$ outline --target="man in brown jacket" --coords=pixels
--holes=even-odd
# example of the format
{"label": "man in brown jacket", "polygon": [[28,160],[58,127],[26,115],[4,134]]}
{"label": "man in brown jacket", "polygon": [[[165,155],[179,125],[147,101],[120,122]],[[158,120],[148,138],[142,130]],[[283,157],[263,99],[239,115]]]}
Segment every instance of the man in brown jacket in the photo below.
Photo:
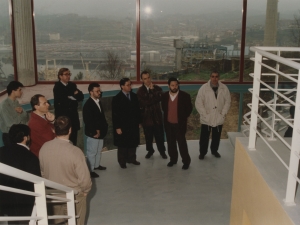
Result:
{"label": "man in brown jacket", "polygon": [[182,169],[186,171],[189,167],[191,160],[188,150],[187,142],[185,136],[187,129],[187,120],[191,113],[193,108],[190,95],[183,91],[179,90],[179,83],[177,79],[171,76],[168,81],[169,91],[164,93],[162,96],[162,109],[164,113],[164,121],[167,140],[168,148],[168,153],[170,157],[170,161],[166,166],[171,167],[175,164],[177,164],[178,158],[177,143],[178,143],[180,155],[181,155],[183,164]]}
{"label": "man in brown jacket", "polygon": [[[65,116],[59,116],[54,123],[56,137],[55,139],[47,142],[43,145],[40,151],[39,156],[42,177],[74,189],[75,199],[79,202],[75,204],[76,214],[80,216],[77,220],[77,225],[83,225],[85,220],[86,210],[86,197],[91,188],[92,184],[89,170],[87,166],[85,157],[81,149],[75,146],[68,140],[71,133],[71,122],[69,118]],[[54,208],[55,215],[63,215],[66,209],[66,204],[57,204]]]}
{"label": "man in brown jacket", "polygon": [[146,149],[148,152],[144,158],[149,158],[153,155],[154,151],[153,146],[153,137],[155,137],[157,148],[162,158],[167,159],[167,155],[165,154],[164,135],[162,116],[160,101],[161,101],[162,89],[158,86],[153,84],[150,75],[146,70],[141,73],[141,80],[143,81],[143,85],[138,89],[137,94],[141,111],[142,117],[142,124],[146,141]]}

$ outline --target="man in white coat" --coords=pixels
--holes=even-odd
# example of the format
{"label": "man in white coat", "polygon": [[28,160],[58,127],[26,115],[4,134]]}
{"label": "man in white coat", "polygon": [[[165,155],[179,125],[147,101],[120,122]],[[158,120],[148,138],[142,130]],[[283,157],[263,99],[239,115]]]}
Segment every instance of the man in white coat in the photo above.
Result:
{"label": "man in white coat", "polygon": [[212,139],[210,148],[212,153],[216,158],[220,158],[221,156],[218,152],[223,123],[224,123],[225,117],[230,107],[231,102],[231,98],[230,93],[226,85],[222,84],[219,80],[219,74],[217,71],[213,71],[210,76],[210,80],[199,89],[195,103],[195,107],[200,115],[201,128],[200,141],[199,143],[200,147],[200,152],[199,159],[203,160],[208,151],[208,147],[210,134],[212,131]]}

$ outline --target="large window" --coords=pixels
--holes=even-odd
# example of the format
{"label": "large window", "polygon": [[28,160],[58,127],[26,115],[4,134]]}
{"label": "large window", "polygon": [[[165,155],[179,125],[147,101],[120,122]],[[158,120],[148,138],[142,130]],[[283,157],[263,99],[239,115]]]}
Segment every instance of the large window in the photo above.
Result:
{"label": "large window", "polygon": [[241,13],[242,3],[230,4],[225,1],[212,1],[202,2],[189,0],[185,1],[159,1],[141,0],[141,69],[149,70],[154,78],[160,80],[164,80],[171,76],[176,77],[183,81],[208,81],[211,70],[216,70],[220,71],[222,80],[227,81],[238,81],[241,31]]}
{"label": "large window", "polygon": [[1,92],[6,89],[7,86],[10,81],[14,80],[13,54],[12,53],[12,45],[11,30],[9,16],[9,10],[8,1],[6,0],[0,0],[0,92]]}
{"label": "large window", "polygon": [[123,77],[129,77],[134,80],[136,77],[136,62],[132,55],[135,50],[136,42],[135,36],[136,32],[136,22],[135,0],[123,0],[99,1],[94,0],[88,1],[75,0],[71,1],[60,1],[35,1],[35,10],[36,40],[38,75],[38,81],[53,81],[57,80],[57,72],[59,68],[66,67],[70,69],[72,73],[72,80],[84,81],[99,80],[118,80]]}

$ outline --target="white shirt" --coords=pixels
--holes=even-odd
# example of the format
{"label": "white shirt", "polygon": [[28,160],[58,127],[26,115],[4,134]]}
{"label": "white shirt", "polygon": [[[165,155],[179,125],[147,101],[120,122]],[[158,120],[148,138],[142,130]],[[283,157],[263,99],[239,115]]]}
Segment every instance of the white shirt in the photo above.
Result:
{"label": "white shirt", "polygon": [[177,93],[175,95],[171,95],[169,91],[169,95],[171,99],[171,101],[174,101],[177,96],[179,92],[178,90]]}
{"label": "white shirt", "polygon": [[92,97],[91,97],[94,101],[98,107],[101,113],[101,108],[99,102],[100,100],[99,99],[95,99]]}

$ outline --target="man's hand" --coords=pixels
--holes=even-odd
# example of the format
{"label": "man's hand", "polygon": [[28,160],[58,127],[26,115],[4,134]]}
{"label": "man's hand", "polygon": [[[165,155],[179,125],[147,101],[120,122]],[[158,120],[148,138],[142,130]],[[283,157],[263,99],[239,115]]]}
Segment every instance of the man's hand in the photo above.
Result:
{"label": "man's hand", "polygon": [[55,118],[54,114],[53,114],[49,112],[48,111],[45,115],[46,119],[51,122],[52,122],[56,119]]}
{"label": "man's hand", "polygon": [[122,132],[121,128],[117,128],[119,129],[116,129],[117,134],[121,135],[122,133]]}
{"label": "man's hand", "polygon": [[21,107],[17,107],[16,106],[15,111],[20,114],[23,112],[23,108]]}
{"label": "man's hand", "polygon": [[74,93],[75,96],[78,92],[78,91],[77,89]]}
{"label": "man's hand", "polygon": [[154,89],[153,83],[151,82],[149,86],[149,89]]}
{"label": "man's hand", "polygon": [[100,136],[100,130],[96,130],[97,134],[92,137],[96,138],[99,138]]}

